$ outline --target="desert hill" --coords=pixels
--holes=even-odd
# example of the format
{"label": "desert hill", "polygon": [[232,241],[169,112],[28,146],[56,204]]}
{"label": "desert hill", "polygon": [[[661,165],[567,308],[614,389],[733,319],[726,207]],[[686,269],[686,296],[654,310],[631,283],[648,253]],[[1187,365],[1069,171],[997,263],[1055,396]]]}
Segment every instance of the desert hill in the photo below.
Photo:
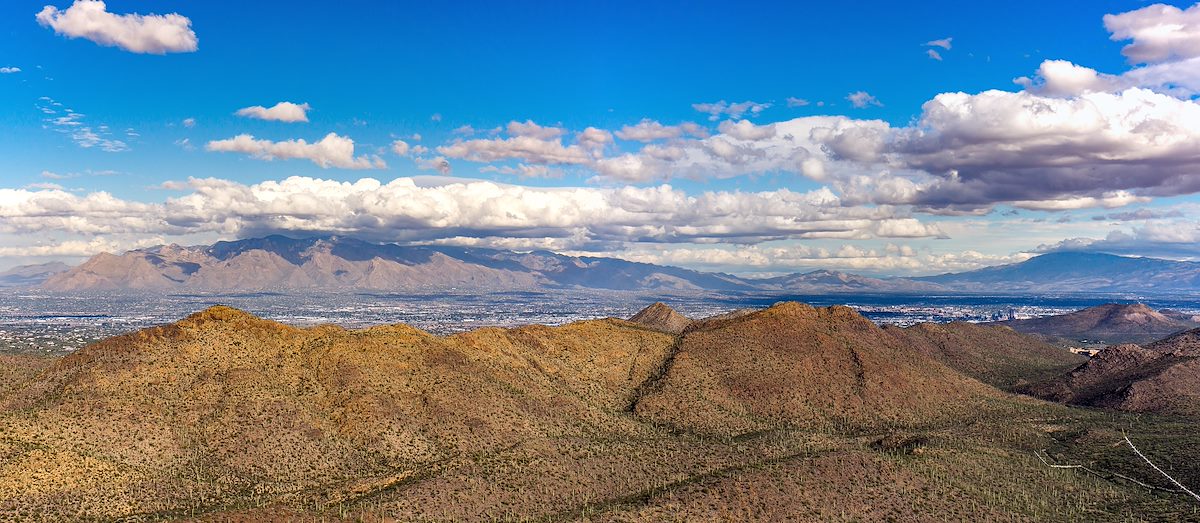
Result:
{"label": "desert hill", "polygon": [[1092,307],[1061,315],[997,322],[1021,332],[1078,340],[1100,341],[1110,343],[1146,343],[1195,326],[1194,323],[1171,317],[1140,303],[1130,304],[1111,303]]}
{"label": "desert hill", "polygon": [[906,422],[946,415],[957,409],[996,395],[996,391],[964,376],[925,355],[899,344],[875,325],[848,307],[817,308],[792,302],[742,316],[698,322],[684,332],[674,354],[660,377],[630,408],[640,416],[691,431],[731,436],[785,426],[815,427],[836,424],[866,426],[889,422]]}
{"label": "desert hill", "polygon": [[1074,405],[1101,407],[1128,411],[1167,414],[1200,415],[1200,358],[1145,348],[1135,345],[1127,344],[1109,347],[1072,371],[1060,377],[1033,385],[1027,390],[1030,394],[1052,400]]}
{"label": "desert hill", "polygon": [[[592,320],[556,327],[487,328],[440,338],[400,324],[352,331],[330,325],[297,329],[226,307],[212,307],[180,321],[104,340],[56,361],[24,358],[5,360],[0,375],[0,519],[403,520],[762,520],[899,519],[1120,519],[1127,507],[1168,519],[1182,514],[1174,496],[1082,476],[1048,474],[1031,452],[1052,446],[1084,457],[1105,451],[1113,419],[1002,392],[906,345],[905,335],[878,328],[849,308],[782,303],[768,309],[698,321],[678,335],[619,319]],[[1097,436],[1063,446],[1054,431],[1098,431]],[[945,344],[973,343],[982,333],[944,337]],[[1177,438],[1165,424],[1156,437]]]}
{"label": "desert hill", "polygon": [[676,334],[682,333],[684,329],[691,325],[692,320],[681,314],[662,302],[656,302],[640,311],[630,318],[629,321],[653,329]]}

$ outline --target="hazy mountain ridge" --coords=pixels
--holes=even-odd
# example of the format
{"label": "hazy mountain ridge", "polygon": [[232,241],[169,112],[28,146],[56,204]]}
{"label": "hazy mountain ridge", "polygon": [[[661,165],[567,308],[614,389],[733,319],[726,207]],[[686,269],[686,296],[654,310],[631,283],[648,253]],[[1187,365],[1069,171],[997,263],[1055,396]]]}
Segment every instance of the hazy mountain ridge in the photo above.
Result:
{"label": "hazy mountain ridge", "polygon": [[1175,261],[1151,258],[1139,258],[1087,252],[1055,252],[1041,255],[1022,262],[964,272],[912,278],[918,281],[930,282],[960,291],[1003,292],[1193,292],[1200,290],[1200,262]]}
{"label": "hazy mountain ridge", "polygon": [[763,291],[809,293],[877,293],[881,294],[1091,292],[1200,293],[1200,263],[1086,253],[1049,253],[1018,263],[964,272],[912,278],[877,278],[823,269],[768,278],[752,278],[609,258],[568,256],[547,251],[520,252],[467,247],[379,244],[338,236],[293,239],[278,235],[189,247],[173,245],[134,250],[118,255],[102,253],[65,272],[20,268],[12,271],[41,274],[24,280],[24,285],[34,285],[44,278],[42,288],[53,291],[190,289],[201,290],[410,290],[460,288],[507,290],[550,288],[578,288],[677,291]]}
{"label": "hazy mountain ridge", "polygon": [[0,273],[0,287],[18,287],[40,285],[53,275],[71,270],[71,266],[61,262],[51,262],[40,264],[18,266]]}

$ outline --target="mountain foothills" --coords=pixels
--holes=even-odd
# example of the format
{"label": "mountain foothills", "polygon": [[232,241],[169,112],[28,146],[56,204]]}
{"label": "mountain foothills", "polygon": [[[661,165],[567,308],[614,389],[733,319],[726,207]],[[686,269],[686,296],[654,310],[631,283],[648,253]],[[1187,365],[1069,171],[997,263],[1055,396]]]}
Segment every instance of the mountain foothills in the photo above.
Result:
{"label": "mountain foothills", "polygon": [[913,278],[875,278],[826,270],[757,279],[600,257],[569,256],[546,251],[521,252],[463,247],[378,244],[340,236],[293,239],[278,235],[189,247],[170,245],[134,250],[118,255],[102,253],[73,268],[55,264],[22,267],[0,274],[0,285],[38,285],[53,291],[193,289],[214,291],[245,290],[352,290],[405,291],[470,287],[478,289],[503,290],[557,287],[626,290],[676,290],[880,293],[1111,292],[1200,293],[1200,263],[1088,253],[1048,253],[1020,263],[959,273]]}
{"label": "mountain foothills", "polygon": [[[557,327],[488,328],[440,337],[400,324],[351,331],[336,326],[290,327],[219,305],[170,324],[106,339],[58,360],[11,356],[0,369],[0,519],[403,520],[661,521],[666,520],[995,520],[1068,521],[1188,520],[1197,517],[1190,499],[1119,443],[1127,432],[1141,450],[1185,484],[1200,483],[1200,441],[1192,411],[1147,412],[1131,403],[1111,403],[1139,414],[1073,408],[1008,392],[1085,371],[1092,362],[1002,326],[959,323],[880,328],[847,307],[819,308],[788,302],[694,321],[659,303],[631,318],[588,320]],[[1147,349],[1182,359],[1200,342],[1194,334]],[[1164,371],[1153,376],[1159,383],[1196,382],[1196,373]],[[1096,473],[1050,468],[1046,463],[1084,463]],[[1153,390],[1168,399],[1180,389],[1163,385]]]}

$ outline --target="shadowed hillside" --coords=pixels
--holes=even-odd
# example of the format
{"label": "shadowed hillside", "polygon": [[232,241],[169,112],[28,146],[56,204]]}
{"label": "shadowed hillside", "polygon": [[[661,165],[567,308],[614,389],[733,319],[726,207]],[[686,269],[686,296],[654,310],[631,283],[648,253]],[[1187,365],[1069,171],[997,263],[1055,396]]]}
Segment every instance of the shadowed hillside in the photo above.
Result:
{"label": "shadowed hillside", "polygon": [[[881,330],[847,307],[817,308],[786,302],[770,309],[700,321],[676,335],[625,320],[603,319],[554,327],[488,328],[441,338],[400,324],[352,331],[329,325],[303,329],[266,321],[228,307],[215,307],[170,324],[104,340],[57,361],[11,357],[0,372],[0,519],[251,520],[549,521],[922,519],[1125,520],[1131,507],[1147,517],[1175,518],[1182,509],[1176,496],[1067,472],[1049,474],[1032,451],[1068,459],[1098,459],[1111,468],[1137,474],[1137,464],[1109,451],[1113,428],[1128,422],[1008,394],[958,372],[927,351],[904,343],[907,334]],[[1182,429],[1139,421],[1139,429],[1160,441],[1176,441]],[[1196,456],[1156,444],[1154,451],[1194,464]],[[974,344],[975,334],[937,338],[947,344]],[[1184,479],[1200,476],[1184,466]]]}
{"label": "shadowed hillside", "polygon": [[1143,347],[1130,344],[1109,347],[1065,375],[1029,386],[1029,392],[1037,396],[1070,404],[1103,407],[1135,412],[1149,412],[1200,416],[1200,342],[1200,329],[1194,329],[1158,341]]}

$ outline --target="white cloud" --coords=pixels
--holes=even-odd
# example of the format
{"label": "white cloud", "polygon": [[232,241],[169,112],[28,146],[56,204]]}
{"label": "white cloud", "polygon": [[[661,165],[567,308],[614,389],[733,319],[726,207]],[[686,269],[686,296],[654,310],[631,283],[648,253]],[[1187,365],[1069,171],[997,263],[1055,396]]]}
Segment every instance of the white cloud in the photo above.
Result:
{"label": "white cloud", "polygon": [[740,140],[754,141],[761,140],[775,136],[776,130],[774,125],[756,125],[747,120],[742,120],[735,122],[731,120],[722,121],[718,128],[719,131],[724,134]]}
{"label": "white cloud", "polygon": [[142,234],[171,235],[213,233],[242,236],[288,231],[345,233],[377,240],[432,240],[466,236],[522,238],[576,238],[577,247],[612,242],[684,243],[693,241],[747,243],[790,238],[869,238],[885,236],[911,237],[923,225],[928,235],[940,234],[935,226],[924,225],[892,208],[845,207],[827,188],[801,193],[784,190],[757,192],[708,192],[692,196],[666,185],[646,188],[532,187],[449,179],[445,183],[431,184],[401,177],[386,183],[367,178],[352,182],[292,177],[250,185],[219,179],[194,179],[170,187],[190,192],[158,203],[129,202],[103,192],[78,195],[59,190],[0,189],[0,234],[26,234],[53,231],[65,234]]}
{"label": "white cloud", "polygon": [[882,107],[883,105],[876,97],[864,91],[856,91],[847,95],[846,98],[855,108],[865,108],[871,106],[878,106]]}
{"label": "white cloud", "polygon": [[939,39],[926,42],[923,46],[939,47],[949,51],[952,47],[952,37],[946,37],[948,38]]}
{"label": "white cloud", "polygon": [[638,124],[624,126],[614,134],[623,140],[632,141],[649,142],[661,140],[677,139],[686,135],[699,138],[703,138],[709,135],[708,130],[701,126],[691,122],[684,122],[678,125],[664,125],[657,121],[649,119],[643,119]]}
{"label": "white cloud", "polygon": [[591,157],[585,149],[578,145],[565,146],[559,138],[546,139],[529,136],[514,136],[510,138],[481,139],[461,141],[437,147],[437,151],[446,157],[462,159],[479,162],[490,162],[517,159],[532,163],[545,164],[583,164],[590,161]]}
{"label": "white cloud", "polygon": [[414,158],[418,168],[422,170],[434,170],[443,175],[449,175],[452,169],[448,160],[443,157],[439,156],[431,159]]}
{"label": "white cloud", "polygon": [[560,127],[549,127],[541,126],[528,119],[525,123],[514,121],[510,122],[506,128],[507,133],[511,136],[529,137],[541,140],[554,140],[564,135],[566,130]]}
{"label": "white cloud", "polygon": [[188,117],[190,118],[186,118],[180,123],[186,128],[192,128],[196,125],[196,121],[195,118]]}
{"label": "white cloud", "polygon": [[43,242],[31,245],[8,245],[0,246],[0,257],[83,257],[90,256],[103,252],[121,252],[132,249],[154,246],[164,243],[162,238],[156,237],[121,241],[108,237],[94,237],[89,240],[74,240]]}
{"label": "white cloud", "polygon": [[410,145],[403,140],[398,139],[393,141],[392,146],[392,151],[396,154],[400,156],[407,156],[410,151]]}
{"label": "white cloud", "polygon": [[1152,63],[1200,57],[1200,4],[1191,6],[1185,10],[1162,4],[1156,4],[1125,13],[1105,15],[1103,21],[1113,41],[1130,40],[1134,41],[1122,48],[1122,53],[1133,63]]}
{"label": "white cloud", "polygon": [[22,70],[18,67],[9,67],[0,67],[0,74],[11,74],[20,73]]}
{"label": "white cloud", "polygon": [[311,108],[308,103],[297,104],[285,101],[278,103],[270,108],[259,106],[253,106],[240,109],[234,113],[238,116],[266,120],[292,123],[299,122],[308,122],[307,113]]}
{"label": "white cloud", "polygon": [[120,15],[108,12],[104,1],[94,0],[77,0],[64,11],[60,11],[57,7],[46,5],[35,17],[40,25],[51,28],[58,34],[73,38],[83,38],[104,46],[117,47],[135,53],[164,54],[174,52],[195,52],[199,46],[196,34],[192,31],[190,19],[179,14],[151,15],[130,14]]}
{"label": "white cloud", "polygon": [[792,97],[788,97],[786,100],[787,107],[791,108],[807,106],[810,105],[809,100],[800,98]]}
{"label": "white cloud", "polygon": [[941,55],[937,50],[933,49],[926,49],[926,53],[929,58],[938,61],[943,61],[943,57]]}
{"label": "white cloud", "polygon": [[990,255],[971,250],[945,253],[922,252],[905,245],[888,244],[880,248],[868,248],[847,244],[834,248],[812,246],[788,242],[772,242],[767,244],[748,246],[725,246],[671,245],[648,247],[634,247],[627,250],[604,254],[638,262],[695,267],[703,269],[744,272],[749,270],[779,272],[797,272],[816,269],[854,272],[919,275],[972,270],[995,265],[1022,261],[1033,256],[1025,253],[1010,255]]}
{"label": "white cloud", "polygon": [[1086,196],[1057,199],[1026,201],[1016,201],[1009,203],[1014,207],[1035,210],[1058,211],[1100,207],[1105,208],[1111,208],[1120,207],[1136,203],[1144,203],[1150,201],[1150,198],[1136,196],[1126,191],[1112,191],[1097,197]]}
{"label": "white cloud", "polygon": [[698,103],[691,105],[694,109],[700,112],[709,114],[709,121],[719,121],[724,114],[732,119],[738,119],[747,113],[751,116],[757,116],[766,109],[770,108],[772,104],[768,103],[759,103],[751,101],[747,101],[739,103],[730,103],[723,100],[712,103]]}
{"label": "white cloud", "polygon": [[123,152],[129,150],[128,144],[120,139],[113,138],[108,126],[102,123],[94,127],[85,120],[85,115],[77,112],[48,97],[41,97],[37,105],[38,109],[46,116],[43,120],[45,127],[65,135],[80,147],[87,149],[95,148],[108,152]]}
{"label": "white cloud", "polygon": [[243,134],[227,139],[207,142],[206,150],[217,152],[234,152],[246,154],[261,160],[290,159],[307,159],[323,168],[336,167],[348,169],[386,168],[386,164],[378,156],[354,156],[354,143],[352,139],[329,132],[321,141],[309,143],[302,139],[297,139],[275,142],[267,140],[255,139],[252,135]]}

